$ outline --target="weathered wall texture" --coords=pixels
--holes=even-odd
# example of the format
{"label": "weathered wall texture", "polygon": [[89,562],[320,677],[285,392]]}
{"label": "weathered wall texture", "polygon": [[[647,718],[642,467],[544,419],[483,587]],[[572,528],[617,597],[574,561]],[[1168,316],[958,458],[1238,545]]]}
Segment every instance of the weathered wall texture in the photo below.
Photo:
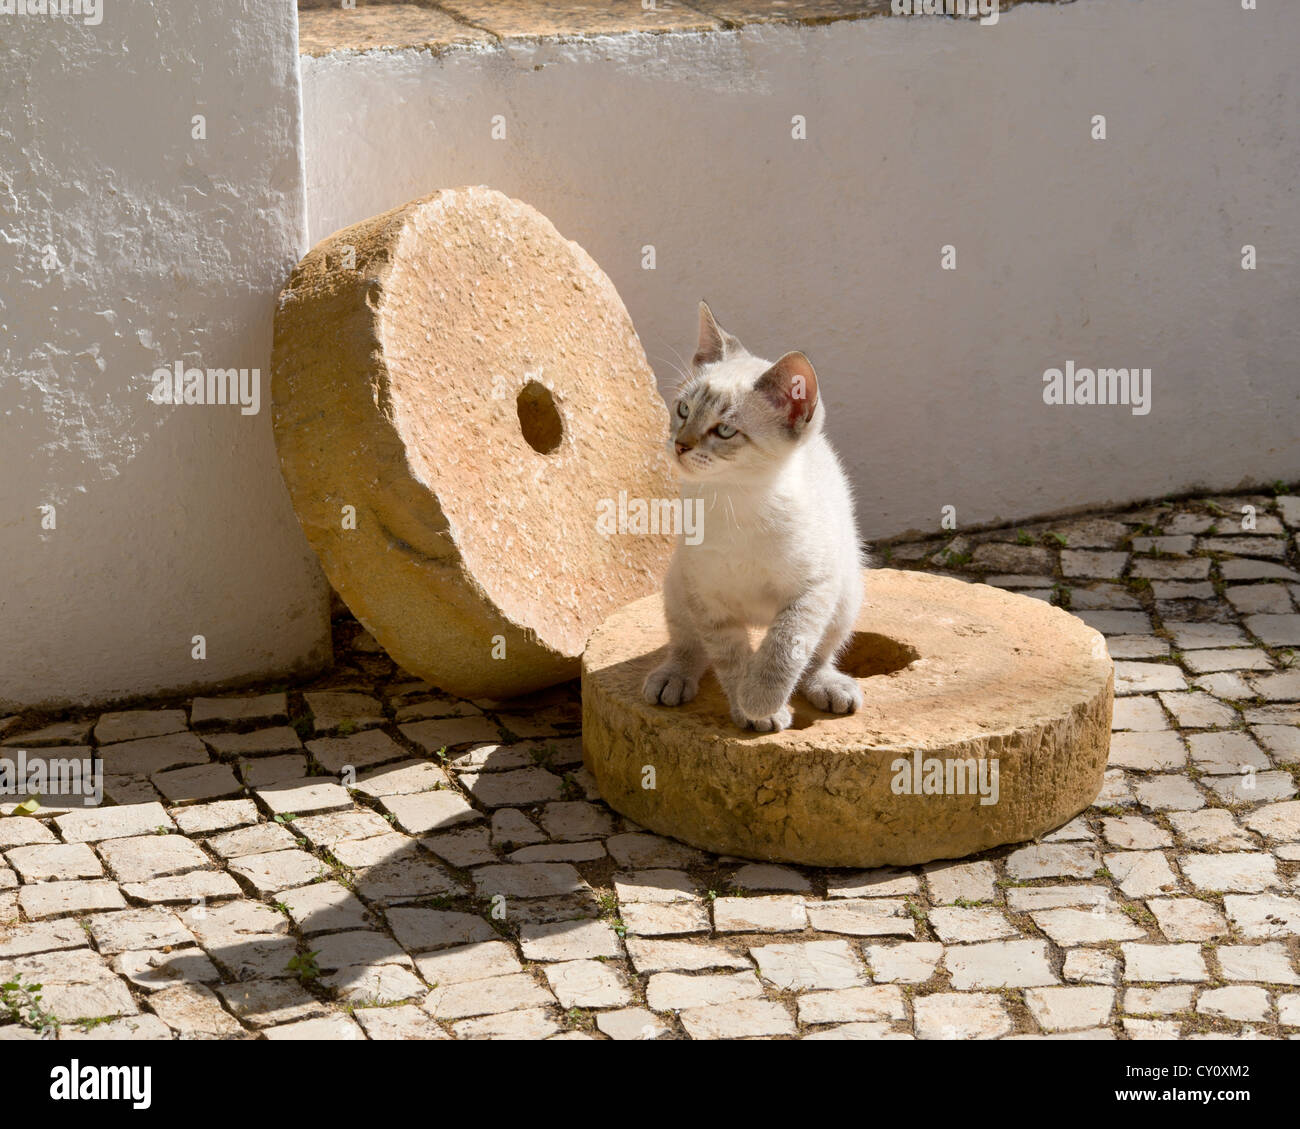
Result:
{"label": "weathered wall texture", "polygon": [[[829,427],[858,485],[863,532],[874,537],[939,526],[941,506],[954,505],[960,525],[1300,476],[1300,271],[1295,185],[1300,181],[1300,84],[1294,80],[1300,5],[1267,4],[1252,12],[1221,0],[1090,0],[1072,5],[1015,7],[993,27],[907,18],[596,39],[308,58],[303,69],[311,240],[441,186],[484,183],[531,203],[590,252],[619,288],[665,391],[693,345],[695,301],[707,296],[723,324],[763,356],[803,347],[818,366],[831,413]],[[1045,405],[1043,373],[1072,361],[1077,367],[1151,368],[1151,407]],[[1243,244],[1257,246],[1258,270],[1241,270]],[[1106,115],[1107,140],[1091,139],[1094,114]],[[941,270],[942,246],[956,247],[956,271]],[[807,140],[792,139],[793,116],[806,118]],[[654,245],[656,270],[642,269],[646,245]]]}
{"label": "weathered wall texture", "polygon": [[[234,0],[160,6],[108,1],[100,24],[25,15],[3,17],[0,37],[0,497],[0,712],[33,705],[128,697],[308,668],[328,657],[327,589],[294,516],[278,471],[270,424],[269,359],[273,298],[305,246],[294,0],[251,5]],[[248,369],[261,370],[258,413],[231,404],[154,404],[152,373],[180,362],[185,367]],[[205,636],[206,659],[192,658],[197,635]]]}

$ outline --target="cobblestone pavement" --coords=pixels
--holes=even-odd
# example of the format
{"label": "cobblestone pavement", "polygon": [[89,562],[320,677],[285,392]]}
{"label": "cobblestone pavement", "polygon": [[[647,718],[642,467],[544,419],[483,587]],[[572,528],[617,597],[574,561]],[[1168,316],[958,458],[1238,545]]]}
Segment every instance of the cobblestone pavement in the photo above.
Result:
{"label": "cobblestone pavement", "polygon": [[162,703],[99,715],[0,719],[5,756],[21,749],[100,750],[110,805],[0,820],[0,983],[42,984],[40,1002],[11,1015],[0,1005],[0,1038],[32,1038],[55,1018],[58,1038],[978,1038],[1036,1036],[1113,1039],[1300,1038],[1300,663],[1300,496],[1225,496],[894,546],[879,552],[889,565],[939,570],[1061,603],[1107,636],[1116,665],[1115,730],[1104,791],[1090,810],[1040,842],[907,870],[833,871],[760,864],[709,855],[642,831],[601,804],[581,763],[576,684],[505,706],[448,699],[402,673],[348,616],[337,618],[335,670],[310,685]]}

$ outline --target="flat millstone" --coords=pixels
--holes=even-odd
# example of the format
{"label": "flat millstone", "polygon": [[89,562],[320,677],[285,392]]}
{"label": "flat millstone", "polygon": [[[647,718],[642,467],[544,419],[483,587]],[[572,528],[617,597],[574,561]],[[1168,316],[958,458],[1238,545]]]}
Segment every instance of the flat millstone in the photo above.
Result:
{"label": "flat millstone", "polygon": [[616,520],[620,499],[675,499],[665,450],[666,412],[629,316],[609,279],[579,246],[565,239],[535,210],[484,186],[443,190],[336,233],[313,249],[296,268],[276,308],[273,365],[273,425],[283,473],[305,533],[335,589],[387,653],[409,673],[465,697],[511,697],[575,677],[586,637],[608,612],[657,588],[672,550],[671,532],[603,531],[597,521],[603,511]]}
{"label": "flat millstone", "polygon": [[[582,683],[584,760],[607,804],[647,828],[716,853],[817,866],[907,865],[971,855],[998,845],[1029,840],[1062,825],[1089,806],[1101,790],[1110,740],[1113,668],[1101,635],[1071,615],[1037,600],[928,574],[881,569],[864,574],[868,597],[840,666],[858,677],[865,703],[854,716],[825,715],[795,695],[793,728],[774,734],[746,733],[731,723],[725,698],[710,673],[693,703],[673,709],[646,704],[640,695],[643,678],[663,658],[666,635],[660,597],[647,597],[611,615],[592,636],[585,654]],[[997,761],[997,802],[983,804],[963,771],[964,794],[924,794],[924,773],[929,762]],[[922,795],[914,793],[914,753],[921,761]],[[654,768],[654,787],[645,787],[648,767]]]}

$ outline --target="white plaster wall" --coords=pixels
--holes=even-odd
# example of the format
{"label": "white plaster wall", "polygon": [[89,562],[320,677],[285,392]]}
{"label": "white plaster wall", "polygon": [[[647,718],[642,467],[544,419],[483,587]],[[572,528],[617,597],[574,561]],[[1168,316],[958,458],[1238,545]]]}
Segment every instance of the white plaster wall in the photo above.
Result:
{"label": "white plaster wall", "polygon": [[[104,0],[102,22],[0,15],[0,428],[0,710],[131,697],[312,668],[329,657],[327,588],[297,523],[278,471],[268,412],[270,332],[275,293],[305,247],[300,109],[294,0],[156,5],[129,0]],[[164,406],[150,402],[151,373],[180,360],[188,366],[261,369],[262,410],[247,416],[236,406]],[[192,138],[194,114],[206,116],[207,140]],[[206,637],[206,660],[192,659],[193,636]],[[44,506],[53,506],[55,527],[43,529]]]}
{"label": "white plaster wall", "polygon": [[[767,26],[726,33],[637,36],[426,53],[409,51],[303,59],[310,240],[442,186],[483,182],[530,202],[589,250],[618,286],[666,391],[676,362],[692,353],[696,299],[706,295],[723,324],[763,356],[803,347],[818,366],[831,414],[829,427],[858,485],[862,527],[869,537],[937,527],[945,504],[963,526],[1142,499],[1204,486],[1219,489],[1300,477],[1300,222],[1300,87],[1293,68],[1300,41],[1300,4],[1267,3],[1252,13],[1224,0],[1087,0],[1067,6],[1022,5],[988,28],[935,19],[878,19],[810,28]],[[1044,405],[1042,373],[1065,364],[1153,369],[1152,411]],[[1244,243],[1258,246],[1259,270],[1239,269]],[[1091,115],[1107,115],[1108,141],[1090,139]],[[957,247],[957,271],[939,269],[943,244]],[[791,140],[791,117],[807,116],[808,140]],[[657,270],[641,269],[642,245],[656,246]],[[507,139],[491,139],[491,118],[505,115]]]}

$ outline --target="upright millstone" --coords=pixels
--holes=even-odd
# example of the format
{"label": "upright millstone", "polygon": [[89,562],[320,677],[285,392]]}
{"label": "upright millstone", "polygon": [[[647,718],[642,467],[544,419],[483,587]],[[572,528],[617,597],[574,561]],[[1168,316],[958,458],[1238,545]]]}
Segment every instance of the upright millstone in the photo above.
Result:
{"label": "upright millstone", "polygon": [[672,498],[677,494],[664,449],[667,415],[633,325],[613,285],[589,256],[535,210],[486,187],[448,189],[338,232],[314,248],[296,268],[276,310],[272,415],[282,471],[303,528],[333,587],[400,666],[450,692],[477,698],[522,694],[576,676],[588,633],[614,609],[657,589],[672,552],[671,535],[611,533],[598,519],[619,497]]}

